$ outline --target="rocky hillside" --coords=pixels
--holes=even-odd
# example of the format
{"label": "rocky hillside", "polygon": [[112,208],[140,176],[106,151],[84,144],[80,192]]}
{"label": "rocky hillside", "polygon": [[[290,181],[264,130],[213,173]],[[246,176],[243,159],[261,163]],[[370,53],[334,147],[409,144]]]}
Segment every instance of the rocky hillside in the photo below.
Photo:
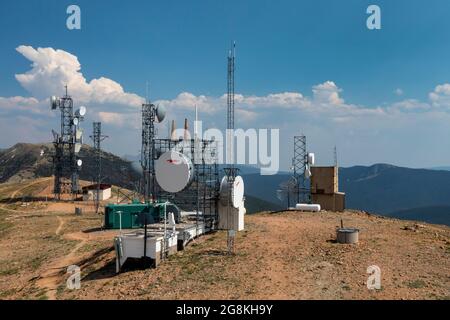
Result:
{"label": "rocky hillside", "polygon": [[[23,180],[52,176],[52,156],[54,151],[53,144],[39,144],[19,143],[7,149],[0,150],[0,183],[7,182],[19,182]],[[105,183],[109,183],[129,188],[133,188],[135,184],[139,179],[139,174],[132,166],[131,162],[125,160],[108,152],[102,152],[102,171]],[[91,181],[95,180],[95,152],[93,148],[87,145],[83,145],[79,155],[83,162],[82,170],[80,172],[80,178],[84,180]]]}

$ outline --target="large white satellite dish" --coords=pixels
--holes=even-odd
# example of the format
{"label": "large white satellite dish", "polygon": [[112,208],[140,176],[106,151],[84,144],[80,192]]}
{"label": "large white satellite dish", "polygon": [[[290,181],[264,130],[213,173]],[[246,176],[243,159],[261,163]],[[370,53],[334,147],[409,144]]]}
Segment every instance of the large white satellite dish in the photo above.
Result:
{"label": "large white satellite dish", "polygon": [[[244,182],[242,176],[236,176],[233,185],[230,187],[232,188],[231,193],[231,203],[234,208],[239,208],[243,206],[244,198]],[[230,196],[228,178],[229,177],[225,176],[222,179],[220,187],[220,200],[223,205],[227,205],[229,201],[229,194]]]}
{"label": "large white satellite dish", "polygon": [[194,173],[194,168],[190,159],[182,153],[175,151],[167,151],[161,155],[159,159],[155,161],[155,173],[156,179],[160,187],[167,192],[174,193],[181,191],[187,187],[193,179]]}
{"label": "large white satellite dish", "polygon": [[76,163],[78,167],[81,167],[83,162],[82,161],[81,159],[77,159]]}

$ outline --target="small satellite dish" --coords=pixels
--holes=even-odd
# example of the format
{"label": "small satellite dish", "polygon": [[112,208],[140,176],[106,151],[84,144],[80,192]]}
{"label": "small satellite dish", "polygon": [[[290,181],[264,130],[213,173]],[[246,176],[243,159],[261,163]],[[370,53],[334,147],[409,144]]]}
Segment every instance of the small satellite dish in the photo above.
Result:
{"label": "small satellite dish", "polygon": [[82,117],[86,114],[87,110],[85,106],[81,106],[76,112],[76,115]]}
{"label": "small satellite dish", "polygon": [[79,119],[76,117],[74,117],[72,121],[72,122],[76,127],[79,123]]}
{"label": "small satellite dish", "polygon": [[82,145],[81,143],[75,143],[74,149],[75,147],[75,153],[79,153]]}
{"label": "small satellite dish", "polygon": [[156,109],[156,116],[158,120],[158,122],[162,122],[164,120],[166,113],[166,108],[164,106],[158,105]]}
{"label": "small satellite dish", "polygon": [[59,98],[55,96],[51,96],[50,101],[51,109],[54,110],[58,107],[58,104]]}
{"label": "small satellite dish", "polygon": [[82,165],[82,160],[81,159],[77,159],[77,163],[76,161],[78,167],[81,167]]}

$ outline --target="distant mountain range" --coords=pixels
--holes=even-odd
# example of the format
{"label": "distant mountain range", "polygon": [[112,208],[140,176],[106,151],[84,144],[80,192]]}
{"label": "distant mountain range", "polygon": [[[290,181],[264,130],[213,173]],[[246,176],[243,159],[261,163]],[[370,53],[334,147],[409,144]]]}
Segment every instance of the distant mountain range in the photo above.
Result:
{"label": "distant mountain range", "polygon": [[439,170],[450,171],[450,166],[443,166],[441,167],[435,167],[429,168],[432,170]]}
{"label": "distant mountain range", "polygon": [[[340,168],[339,173],[340,190],[346,193],[346,207],[400,218],[406,216],[414,219],[439,223],[450,225],[450,171],[422,169],[412,169],[385,164],[377,164],[372,166],[356,166],[348,168]],[[262,176],[256,174],[245,175],[246,192],[250,195],[258,197],[266,201],[281,204],[287,207],[286,203],[282,204],[275,193],[281,183],[289,179],[289,175],[281,174],[270,176]]]}
{"label": "distant mountain range", "polygon": [[246,212],[249,214],[265,211],[277,211],[283,209],[282,205],[266,201],[260,198],[251,196],[246,194],[245,199],[245,204]]}
{"label": "distant mountain range", "polygon": [[[450,225],[450,171],[439,169],[413,169],[384,164],[376,164],[371,166],[357,166],[346,168],[340,168],[339,173],[340,190],[346,193],[346,207],[394,217],[413,219]],[[17,181],[52,175],[52,163],[51,156],[53,148],[53,144],[37,144],[19,143],[10,148],[0,150],[0,182]],[[279,200],[276,192],[280,184],[288,180],[290,175],[284,172],[269,176],[261,176],[257,167],[239,166],[240,170],[245,182],[247,211],[250,213],[265,210],[276,210],[286,207],[286,203]],[[138,158],[127,156],[128,160],[122,158],[106,152],[102,152],[103,174],[107,182],[124,187],[133,188],[139,179]],[[94,151],[92,147],[84,145],[79,155],[83,162],[83,169],[80,173],[80,178],[86,180],[93,180],[95,176]]]}
{"label": "distant mountain range", "polygon": [[402,210],[394,212],[387,214],[387,216],[400,219],[411,220],[424,221],[429,223],[449,225],[450,227],[450,206],[431,206],[429,207],[424,207]]}

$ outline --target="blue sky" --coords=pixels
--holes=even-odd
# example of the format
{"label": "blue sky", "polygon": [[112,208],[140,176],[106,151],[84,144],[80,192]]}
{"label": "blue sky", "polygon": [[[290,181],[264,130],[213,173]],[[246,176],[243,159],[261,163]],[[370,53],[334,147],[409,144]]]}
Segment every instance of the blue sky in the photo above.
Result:
{"label": "blue sky", "polygon": [[[314,103],[312,88],[330,81],[345,104],[362,108],[368,115],[354,120],[371,122],[366,127],[349,123],[346,128],[338,125],[347,115],[325,121],[298,113],[298,121],[290,123],[297,114],[293,111],[286,120],[275,104],[266,115],[241,120],[241,127],[283,127],[282,138],[288,140],[296,132],[304,131],[309,137],[310,145],[326,163],[332,159],[332,146],[338,145],[344,165],[385,162],[416,167],[444,165],[450,163],[450,152],[443,151],[436,137],[450,133],[443,121],[447,115],[447,86],[437,93],[444,96],[437,104],[429,98],[438,86],[450,83],[450,2],[445,0],[389,1],[374,0],[316,1],[151,1],[2,1],[0,5],[0,97],[30,97],[40,95],[15,79],[15,75],[29,71],[31,62],[16,50],[20,45],[64,50],[77,57],[84,77],[89,81],[103,77],[119,82],[125,92],[145,96],[146,80],[150,83],[151,100],[173,101],[183,91],[198,97],[203,95],[213,100],[226,92],[226,52],[232,39],[237,41],[236,91],[245,96],[265,97],[272,93],[299,92]],[[141,142],[125,143],[139,128],[117,127],[111,122],[105,127],[122,134],[106,144],[107,148],[119,154],[136,153]],[[37,125],[30,139],[21,131],[0,143],[3,147],[11,142],[50,138],[49,130],[45,133],[45,113],[38,116],[42,123]],[[391,114],[381,127],[376,126],[381,119],[365,111],[387,108],[406,101],[415,105],[398,112],[409,114],[403,117]],[[371,31],[366,28],[366,8],[371,4],[380,5],[382,14],[382,30]],[[71,4],[80,5],[82,15],[82,29],[71,31],[66,28],[66,7]],[[87,100],[97,107],[96,112],[119,112],[119,106],[110,107],[107,103]],[[2,114],[3,119],[27,116],[10,108]],[[206,118],[218,126],[224,114],[216,113]],[[177,117],[182,117],[185,109],[173,110]],[[411,148],[423,150],[421,154],[410,153]],[[289,147],[281,150],[289,158]],[[257,105],[251,112],[260,112]]]}

